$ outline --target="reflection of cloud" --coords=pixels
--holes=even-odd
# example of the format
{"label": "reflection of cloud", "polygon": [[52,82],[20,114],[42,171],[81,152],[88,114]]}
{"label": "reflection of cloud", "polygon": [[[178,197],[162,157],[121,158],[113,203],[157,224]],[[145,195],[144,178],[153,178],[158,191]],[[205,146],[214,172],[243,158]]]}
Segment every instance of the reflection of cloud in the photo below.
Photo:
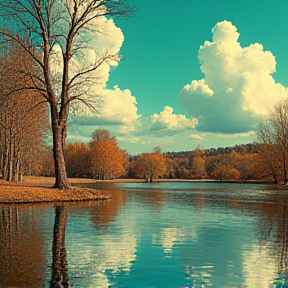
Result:
{"label": "reflection of cloud", "polygon": [[101,254],[101,259],[99,259],[98,264],[98,269],[103,273],[108,270],[113,271],[110,273],[118,273],[121,271],[130,272],[131,262],[136,260],[136,236],[127,234],[111,239],[104,237],[101,242],[101,249],[99,252],[99,257]]}
{"label": "reflection of cloud", "polygon": [[271,75],[276,71],[276,62],[274,57],[271,52],[263,50],[263,46],[258,43],[242,48],[238,41],[239,34],[235,26],[227,21],[219,22],[212,30],[213,34],[213,42],[206,41],[200,48],[198,56],[201,63],[201,69],[206,78],[198,81],[194,80],[189,84],[185,85],[180,92],[180,101],[188,116],[191,117],[197,117],[199,122],[196,129],[204,131],[230,133],[241,133],[250,131],[255,129],[255,125],[259,122],[261,116],[267,115],[270,109],[279,101],[284,99],[287,95],[284,87],[280,84],[276,84]]}
{"label": "reflection of cloud", "polygon": [[[254,244],[255,245],[249,245],[248,249],[243,249],[243,261],[244,259],[243,267],[245,275],[246,283],[247,287],[253,287],[257,288],[264,287],[269,287],[269,283],[273,282],[275,278],[276,274],[275,267],[277,267],[277,264],[273,262],[273,258],[271,257],[271,253],[269,253],[269,248],[265,247],[261,247],[261,250],[259,250],[259,246]],[[261,265],[258,264],[261,263]]]}
{"label": "reflection of cloud", "polygon": [[[133,262],[136,260],[136,255],[137,239],[134,232],[133,223],[126,221],[124,222],[120,220],[121,226],[117,227],[122,231],[118,233],[103,232],[98,231],[91,227],[85,216],[81,219],[78,218],[79,229],[81,229],[82,233],[76,233],[73,237],[73,241],[68,244],[69,240],[67,242],[66,247],[69,252],[69,268],[71,275],[80,279],[83,278],[83,282],[80,286],[93,288],[98,287],[107,287],[112,284],[110,278],[111,274],[125,273],[129,273]],[[69,248],[69,244],[73,246]],[[73,282],[73,278],[69,280]],[[73,262],[75,266],[72,266]]]}
{"label": "reflection of cloud", "polygon": [[162,239],[162,246],[165,253],[172,253],[173,242],[174,243],[178,239],[183,237],[182,233],[181,235],[181,230],[174,228],[166,228],[164,229],[163,229],[161,237]]}
{"label": "reflection of cloud", "polygon": [[[158,235],[154,234],[153,237],[153,244],[156,245],[162,245],[164,253],[169,254],[171,254],[173,250],[173,245],[176,243],[180,243],[185,241],[189,241],[196,242],[197,237],[196,234],[196,230],[192,227],[188,227],[183,230],[184,229],[182,229],[171,227],[167,228],[160,229],[160,230]],[[193,232],[192,230],[188,228],[192,228]],[[169,255],[165,255],[168,256],[169,258]]]}

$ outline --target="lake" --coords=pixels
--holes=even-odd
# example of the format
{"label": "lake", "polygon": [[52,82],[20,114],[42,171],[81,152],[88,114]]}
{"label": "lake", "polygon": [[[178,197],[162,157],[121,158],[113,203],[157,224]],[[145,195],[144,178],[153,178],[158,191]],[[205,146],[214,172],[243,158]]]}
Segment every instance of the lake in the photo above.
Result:
{"label": "lake", "polygon": [[99,184],[93,187],[102,189],[104,193],[112,195],[112,200],[97,202],[84,202],[55,205],[48,204],[26,205],[1,205],[0,230],[1,235],[0,250],[0,288],[13,287],[50,287],[51,280],[61,279],[69,284],[63,287],[135,288],[238,287],[256,288],[287,287],[288,206],[288,190],[282,187],[254,184],[208,183],[181,182],[151,183],[121,183]]}

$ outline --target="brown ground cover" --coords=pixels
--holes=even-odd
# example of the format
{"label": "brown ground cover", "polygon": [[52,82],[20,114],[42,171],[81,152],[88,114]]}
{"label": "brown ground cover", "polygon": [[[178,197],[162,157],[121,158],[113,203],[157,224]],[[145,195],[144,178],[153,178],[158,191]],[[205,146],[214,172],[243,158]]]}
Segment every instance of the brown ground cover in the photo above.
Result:
{"label": "brown ground cover", "polygon": [[[13,183],[0,180],[0,204],[32,203],[57,202],[87,201],[88,200],[102,200],[112,198],[108,195],[104,195],[99,191],[93,189],[76,187],[71,186],[70,190],[60,190],[51,188],[53,184],[54,179],[45,177],[25,177],[23,182]],[[95,180],[83,179],[70,179],[71,184],[76,183],[90,183]]]}

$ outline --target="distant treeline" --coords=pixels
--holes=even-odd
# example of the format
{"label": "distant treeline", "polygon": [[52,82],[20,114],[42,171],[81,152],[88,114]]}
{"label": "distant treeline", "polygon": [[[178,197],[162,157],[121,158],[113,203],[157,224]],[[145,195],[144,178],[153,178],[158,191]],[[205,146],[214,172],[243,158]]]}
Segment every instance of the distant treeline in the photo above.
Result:
{"label": "distant treeline", "polygon": [[[140,155],[129,155],[118,147],[116,139],[110,135],[108,131],[104,130],[97,130],[92,134],[92,139],[88,144],[76,142],[67,144],[65,148],[65,154],[68,177],[104,179],[127,178],[140,178],[145,179],[150,182],[161,178],[168,179],[215,179],[224,181],[229,180],[254,180],[258,179],[270,181],[274,181],[273,174],[270,167],[263,154],[263,150],[264,144],[255,144],[237,145],[233,147],[202,149],[198,148],[192,151],[171,152],[161,153],[161,148],[157,147],[150,153],[144,153]],[[52,148],[45,146],[35,148],[33,157],[25,167],[25,175],[52,176],[54,175]],[[281,175],[281,170],[279,167],[279,175]]]}

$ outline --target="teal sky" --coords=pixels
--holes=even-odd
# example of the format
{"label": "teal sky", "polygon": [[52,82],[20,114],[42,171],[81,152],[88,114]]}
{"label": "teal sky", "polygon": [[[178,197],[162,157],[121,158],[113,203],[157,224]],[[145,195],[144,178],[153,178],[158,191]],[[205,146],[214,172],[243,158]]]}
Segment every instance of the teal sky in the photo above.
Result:
{"label": "teal sky", "polygon": [[276,58],[277,66],[277,72],[273,74],[275,81],[282,83],[286,88],[288,84],[288,0],[203,0],[199,1],[191,0],[179,0],[175,2],[171,0],[132,0],[130,1],[138,10],[132,19],[115,21],[123,31],[125,39],[120,53],[126,56],[118,68],[112,72],[107,87],[112,87],[117,84],[122,89],[129,88],[137,99],[139,113],[145,116],[160,112],[166,105],[173,107],[175,113],[184,112],[180,109],[178,97],[179,92],[185,84],[190,83],[192,79],[203,79],[203,74],[200,69],[198,54],[199,47],[206,41],[211,41],[212,36],[211,31],[216,24],[224,20],[231,21],[240,34],[239,41],[242,47],[255,43],[261,43],[266,51],[271,51]]}
{"label": "teal sky", "polygon": [[[126,57],[110,74],[106,89],[113,89],[116,84],[122,92],[127,88],[136,101],[137,116],[125,120],[117,126],[115,120],[106,125],[92,121],[94,126],[86,119],[70,129],[70,139],[77,139],[77,135],[89,140],[88,132],[100,128],[108,129],[117,137],[120,147],[131,153],[139,153],[149,151],[154,147],[160,145],[164,151],[193,150],[199,145],[206,148],[247,143],[255,140],[253,133],[262,117],[267,116],[270,108],[287,97],[288,75],[288,0],[180,0],[176,1],[164,0],[129,0],[137,10],[132,18],[125,20],[116,18],[115,23],[124,33],[124,41],[119,53]],[[212,28],[219,23],[225,23],[214,30],[222,31],[217,43],[213,39]],[[205,45],[202,55],[198,57],[199,48],[206,41],[215,42],[218,48]],[[126,109],[125,103],[119,97],[114,99],[119,105],[119,109]],[[263,45],[263,47],[249,48],[245,53],[242,49],[256,43]],[[198,81],[205,78],[203,82],[192,85],[192,80]],[[239,35],[238,40],[233,38],[238,31]],[[240,43],[239,47],[234,49],[234,43]],[[272,53],[278,65],[274,66]],[[129,121],[129,128],[123,129]],[[165,110],[166,105],[171,107]],[[186,84],[190,85],[183,89]],[[231,74],[229,69],[231,63]]]}

